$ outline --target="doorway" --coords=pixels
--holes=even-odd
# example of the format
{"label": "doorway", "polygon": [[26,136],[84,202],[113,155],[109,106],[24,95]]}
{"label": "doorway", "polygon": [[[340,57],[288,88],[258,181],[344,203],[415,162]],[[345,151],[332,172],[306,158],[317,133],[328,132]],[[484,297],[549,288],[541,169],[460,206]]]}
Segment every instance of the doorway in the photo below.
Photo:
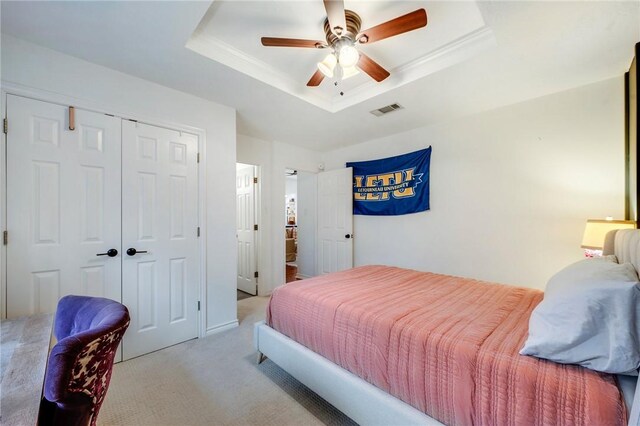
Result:
{"label": "doorway", "polygon": [[317,174],[288,167],[285,171],[285,216],[284,220],[285,236],[285,282],[291,282],[316,276],[316,245],[317,223]]}
{"label": "doorway", "polygon": [[54,312],[59,298],[68,294],[102,296],[121,302],[129,308],[131,323],[122,343],[124,360],[197,337],[200,284],[200,252],[198,240],[198,137],[192,134],[132,121],[111,115],[76,108],[73,127],[69,107],[12,95],[7,95],[7,117],[11,129],[7,135],[7,312],[9,317]]}
{"label": "doorway", "polygon": [[237,268],[237,300],[241,300],[258,294],[258,281],[259,277],[258,266],[258,258],[259,204],[258,166],[241,163],[236,163],[236,227],[238,263]]}
{"label": "doorway", "polygon": [[298,234],[297,201],[298,197],[297,190],[297,171],[293,169],[285,169],[285,216],[284,220],[285,236],[285,283],[296,281],[298,278],[298,266],[297,262],[298,258]]}

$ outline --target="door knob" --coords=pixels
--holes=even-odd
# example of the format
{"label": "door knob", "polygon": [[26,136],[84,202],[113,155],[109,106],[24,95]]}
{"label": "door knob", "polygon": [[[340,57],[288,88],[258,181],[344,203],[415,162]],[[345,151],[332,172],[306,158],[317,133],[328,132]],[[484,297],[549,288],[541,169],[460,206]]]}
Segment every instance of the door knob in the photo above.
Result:
{"label": "door knob", "polygon": [[147,251],[139,251],[134,248],[130,248],[126,250],[127,255],[132,256],[136,255],[138,253],[147,253]]}
{"label": "door knob", "polygon": [[118,252],[116,249],[110,249],[106,251],[108,252],[103,253],[99,253],[95,255],[97,256],[106,256],[113,257],[117,256]]}
{"label": "door knob", "polygon": [[353,234],[346,234],[345,237],[347,239],[353,238]]}

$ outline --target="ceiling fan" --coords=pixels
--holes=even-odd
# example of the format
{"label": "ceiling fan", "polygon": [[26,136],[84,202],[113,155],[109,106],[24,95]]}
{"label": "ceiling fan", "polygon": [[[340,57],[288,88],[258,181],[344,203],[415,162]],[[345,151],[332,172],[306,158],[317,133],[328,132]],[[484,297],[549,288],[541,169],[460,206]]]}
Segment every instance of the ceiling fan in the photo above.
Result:
{"label": "ceiling fan", "polygon": [[320,49],[331,48],[332,52],[322,61],[317,64],[318,68],[309,81],[306,86],[314,87],[319,85],[325,77],[332,78],[339,64],[342,79],[357,75],[359,68],[379,83],[388,77],[390,73],[366,55],[356,49],[356,45],[368,44],[423,27],[427,26],[427,15],[425,9],[420,9],[360,32],[361,19],[358,14],[350,10],[345,10],[343,0],[323,0],[327,16],[324,23],[325,41],[285,38],[261,37],[262,46],[275,47],[315,48]]}

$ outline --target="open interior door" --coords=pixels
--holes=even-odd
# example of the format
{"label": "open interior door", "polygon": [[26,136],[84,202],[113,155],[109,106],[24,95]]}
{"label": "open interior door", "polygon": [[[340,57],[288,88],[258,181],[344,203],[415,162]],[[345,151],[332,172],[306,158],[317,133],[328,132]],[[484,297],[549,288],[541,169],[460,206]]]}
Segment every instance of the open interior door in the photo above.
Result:
{"label": "open interior door", "polygon": [[318,275],[321,275],[351,268],[353,267],[353,186],[352,167],[326,172],[318,173],[318,237],[317,260]]}
{"label": "open interior door", "polygon": [[237,170],[236,175],[237,230],[238,250],[237,288],[246,293],[253,295],[257,295],[257,282],[255,276],[257,269],[257,260],[255,254],[255,243],[256,231],[255,226],[256,222],[255,217],[255,167],[252,165],[247,165]]}

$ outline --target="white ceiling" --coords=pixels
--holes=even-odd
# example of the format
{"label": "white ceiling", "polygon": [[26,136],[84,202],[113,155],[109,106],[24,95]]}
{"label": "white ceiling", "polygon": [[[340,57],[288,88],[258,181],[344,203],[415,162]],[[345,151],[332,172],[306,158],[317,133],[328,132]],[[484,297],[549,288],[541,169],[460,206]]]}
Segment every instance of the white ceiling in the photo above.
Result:
{"label": "white ceiling", "polygon": [[[439,122],[621,75],[628,67],[633,54],[633,45],[640,40],[640,2],[571,2],[479,1],[477,6],[483,21],[495,38],[496,45],[473,57],[333,113],[186,48],[186,44],[211,5],[207,2],[1,2],[2,32],[96,63],[236,108],[238,112],[238,132],[260,138],[285,142],[323,151]],[[252,18],[229,25],[230,31],[243,31],[258,38],[263,35],[288,36],[268,33],[280,22],[292,24],[292,17],[272,15],[263,25],[252,14],[254,10],[270,10],[285,6],[277,2],[268,3],[240,1],[228,6],[222,1],[220,6],[236,12],[245,9]],[[364,12],[370,7],[381,22],[397,15],[396,2],[364,2],[345,0],[346,7]],[[368,112],[394,102],[400,103],[406,109],[378,118]],[[458,2],[427,2],[415,3],[431,11],[462,7]],[[315,16],[321,1],[301,2],[301,14]],[[297,77],[309,60],[311,68],[315,59],[296,58],[291,75]],[[397,43],[412,39],[413,33],[397,36]],[[422,35],[427,36],[435,18],[430,14],[430,22]],[[294,24],[292,36],[305,37]],[[395,52],[388,52],[390,62]],[[322,16],[310,20],[322,21]]]}
{"label": "white ceiling", "polygon": [[375,43],[357,46],[359,49],[391,72],[391,76],[380,83],[363,73],[342,81],[326,78],[319,87],[306,87],[306,83],[316,70],[316,65],[329,53],[330,49],[263,47],[260,42],[260,36],[296,38],[324,41],[323,21],[326,15],[321,0],[300,2],[252,2],[250,9],[244,2],[214,2],[187,44],[190,49],[331,112],[337,112],[371,98],[394,89],[479,54],[484,50],[495,45],[491,30],[485,26],[480,12],[475,2],[437,2],[411,1],[375,2],[348,2],[346,6],[354,8],[363,20],[362,30],[422,8],[428,8],[428,27],[419,29]]}

